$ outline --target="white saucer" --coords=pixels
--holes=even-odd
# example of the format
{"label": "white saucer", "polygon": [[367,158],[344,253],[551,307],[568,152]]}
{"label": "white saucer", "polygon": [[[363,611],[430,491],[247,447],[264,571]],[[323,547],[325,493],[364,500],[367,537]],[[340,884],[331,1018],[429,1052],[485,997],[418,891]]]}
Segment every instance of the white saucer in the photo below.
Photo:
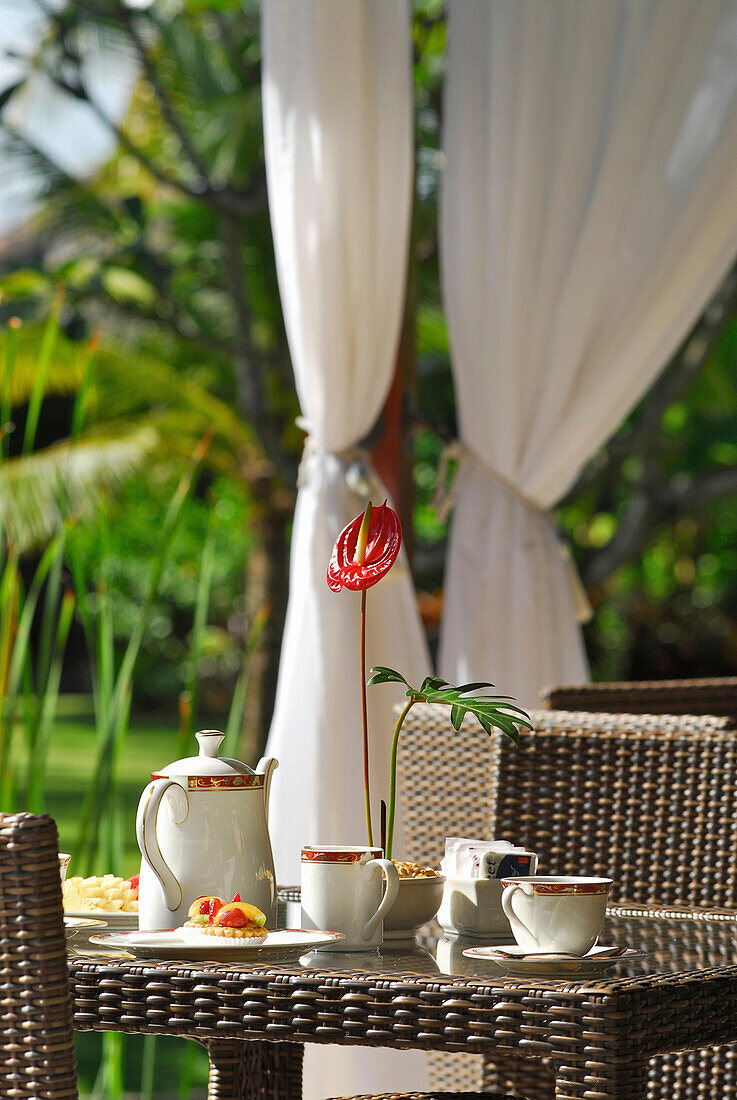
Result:
{"label": "white saucer", "polygon": [[78,910],[70,910],[64,909],[65,918],[76,919],[91,919],[105,923],[110,931],[117,931],[138,930],[138,913],[123,912],[116,910],[90,909]]}
{"label": "white saucer", "polygon": [[203,936],[197,943],[185,940],[177,930],[149,931],[134,931],[98,934],[90,937],[92,943],[125,951],[140,958],[179,959],[194,959],[216,961],[228,961],[252,959],[285,954],[299,954],[334,942],[345,937],[340,933],[315,930],[290,929],[269,932],[264,939],[256,940],[252,939],[238,940]]}
{"label": "white saucer", "polygon": [[471,947],[464,950],[463,955],[469,958],[488,961],[509,973],[524,976],[556,976],[565,977],[569,975],[580,977],[600,974],[619,963],[628,963],[634,959],[646,957],[647,951],[628,948],[621,954],[612,956],[613,945],[597,945],[583,957],[573,957],[563,954],[546,953],[534,954],[515,944],[505,944],[480,947]]}

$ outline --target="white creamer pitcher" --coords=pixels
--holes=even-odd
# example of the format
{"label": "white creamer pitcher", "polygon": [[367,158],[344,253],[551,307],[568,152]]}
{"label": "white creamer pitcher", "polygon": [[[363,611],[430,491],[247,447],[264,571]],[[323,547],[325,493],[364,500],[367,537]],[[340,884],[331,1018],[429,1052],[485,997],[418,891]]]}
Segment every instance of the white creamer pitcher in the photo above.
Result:
{"label": "white creamer pitcher", "polygon": [[153,775],[139,802],[136,825],[137,841],[142,854],[139,890],[139,927],[143,930],[173,928],[185,922],[190,904],[200,895],[218,895],[229,901],[237,891],[243,900],[255,905],[266,914],[268,927],[275,927],[276,885],[267,818],[270,782],[278,761],[269,757],[261,760],[255,771],[241,762],[217,755],[225,734],[208,729],[195,734],[200,747],[199,755],[177,761]]}

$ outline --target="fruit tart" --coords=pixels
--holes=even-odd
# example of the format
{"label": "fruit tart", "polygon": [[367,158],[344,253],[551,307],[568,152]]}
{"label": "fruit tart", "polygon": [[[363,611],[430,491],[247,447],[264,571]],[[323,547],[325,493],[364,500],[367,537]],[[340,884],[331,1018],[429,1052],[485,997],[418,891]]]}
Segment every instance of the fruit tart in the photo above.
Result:
{"label": "fruit tart", "polygon": [[196,939],[203,935],[236,942],[251,941],[255,944],[263,940],[268,934],[265,914],[255,906],[242,901],[238,892],[231,902],[227,902],[217,896],[200,896],[190,906],[187,920],[180,930],[186,940]]}

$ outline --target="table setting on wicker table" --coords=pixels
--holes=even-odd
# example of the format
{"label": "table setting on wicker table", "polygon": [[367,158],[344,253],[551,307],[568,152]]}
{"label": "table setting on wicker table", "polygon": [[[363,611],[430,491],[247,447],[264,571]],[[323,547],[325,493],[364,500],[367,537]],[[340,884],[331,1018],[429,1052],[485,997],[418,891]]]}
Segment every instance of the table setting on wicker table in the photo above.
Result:
{"label": "table setting on wicker table", "polygon": [[[606,941],[638,944],[643,953],[628,961],[618,959],[601,976],[576,979],[576,973],[520,978],[493,961],[470,958],[446,937],[424,939],[426,945],[355,954],[327,955],[238,964],[138,960],[107,948],[70,941],[67,963],[73,1022],[53,959],[63,960],[65,948],[54,826],[49,818],[7,814],[0,830],[3,889],[0,928],[3,973],[17,993],[3,1001],[2,1066],[18,1096],[73,1097],[70,1029],[178,1035],[203,1043],[210,1055],[210,1097],[216,1100],[265,1097],[292,1100],[300,1096],[302,1052],[306,1043],[364,1045],[400,1049],[446,1050],[511,1055],[532,1082],[540,1057],[553,1059],[556,1100],[637,1100],[646,1096],[649,1060],[661,1053],[716,1046],[737,1040],[737,913],[700,906],[617,905],[611,908],[602,934]],[[32,880],[43,903],[32,939],[21,927]],[[672,1097],[695,1096],[673,1070]],[[723,1096],[735,1095],[734,1083],[723,1077]],[[711,1095],[708,1075],[698,1085],[700,1096]],[[517,1084],[515,1096],[535,1095],[526,1086]],[[505,1093],[488,1080],[488,1088]]]}
{"label": "table setting on wicker table", "polygon": [[[629,881],[619,849],[580,846],[561,860],[559,839],[535,832],[531,824],[547,776],[571,807],[591,803],[599,764],[568,759],[562,787],[549,762],[541,766],[547,718],[528,715],[486,682],[454,686],[435,676],[414,687],[396,670],[376,665],[366,677],[364,627],[367,591],[392,568],[402,540],[398,518],[389,507],[368,505],[339,536],[326,573],[330,588],[361,593],[361,698],[367,839],[364,844],[303,844],[298,936],[288,954],[279,952],[275,882],[265,813],[274,761],[263,760],[256,770],[218,755],[220,733],[200,732],[200,754],[160,769],[142,795],[136,830],[142,854],[139,932],[93,936],[94,946],[70,959],[77,1028],[184,1035],[205,1044],[210,1058],[210,1097],[298,1096],[305,1043],[481,1054],[484,1087],[499,1095],[545,1100],[554,1090],[558,1100],[635,1100],[647,1093],[648,1060],[656,1054],[737,1040],[737,967],[730,964],[733,927],[727,914],[640,908],[612,915],[600,929],[615,867],[614,898]],[[366,691],[389,683],[405,690],[392,741],[388,803],[375,836],[371,813]],[[478,837],[509,836],[525,844],[457,837],[438,813],[424,779],[407,788],[408,759],[419,759],[443,785],[442,802],[454,782],[467,794],[473,786],[495,790],[498,821],[481,823]],[[446,935],[414,938],[414,924],[385,937],[384,924],[400,897],[411,898],[424,871],[437,876],[437,850],[426,856],[410,824],[419,802],[429,808],[432,845],[447,844],[435,901]],[[418,865],[391,860],[400,756],[403,762],[408,833]],[[253,815],[253,843],[236,836],[235,860],[227,824],[231,807]],[[663,734],[674,746],[710,744],[685,720]],[[473,752],[479,736],[497,764],[493,782]],[[645,761],[661,759],[652,721],[643,738]],[[429,741],[422,752],[411,723],[417,714],[429,725]],[[628,748],[613,717],[612,758],[615,764]],[[679,955],[678,945],[699,942],[699,928],[713,933],[705,948]],[[550,935],[550,916],[563,893],[568,908]],[[563,730],[563,745],[584,745],[576,730]],[[458,904],[470,901],[471,925],[460,923]],[[529,921],[537,913],[548,932],[544,943]],[[471,872],[452,861],[470,858],[477,877],[469,887]],[[214,939],[222,931],[259,940],[241,941]],[[454,828],[466,832],[471,822],[463,810]],[[536,876],[538,855],[553,876]],[[613,775],[607,754],[601,779]],[[503,818],[504,794],[510,799],[510,817]]]}
{"label": "table setting on wicker table", "polygon": [[[737,1042],[737,914],[709,903],[729,904],[732,870],[728,860],[717,877],[711,856],[701,871],[700,854],[728,841],[731,825],[717,822],[704,774],[729,774],[733,739],[725,718],[527,714],[485,682],[454,686],[435,676],[414,687],[397,671],[376,665],[367,681],[361,631],[361,697],[364,720],[366,689],[392,683],[406,692],[393,735],[388,803],[374,839],[368,776],[364,771],[367,837],[365,843],[302,843],[300,887],[278,895],[266,815],[275,760],[263,759],[255,769],[220,754],[221,732],[198,732],[199,753],[158,769],[142,793],[135,827],[142,858],[140,877],[120,882],[104,875],[94,886],[135,906],[137,928],[97,932],[69,940],[68,968],[76,1029],[184,1036],[203,1044],[210,1058],[210,1100],[295,1100],[301,1093],[305,1044],[478,1055],[487,1096],[528,1100],[645,1100],[654,1078],[671,1082],[671,1100],[707,1100],[709,1080],[700,1076],[697,1086],[676,1057],[652,1071],[653,1057]],[[363,623],[367,590],[392,567],[402,538],[397,517],[387,506],[369,506],[339,535],[327,582],[360,592]],[[391,859],[400,769],[414,863]],[[11,877],[4,876],[1,893],[10,961],[20,914]],[[477,821],[467,811],[470,791],[492,793],[491,818]],[[690,851],[675,848],[662,785],[669,780],[669,803],[679,806],[678,828]],[[737,1096],[728,1057],[713,1056],[724,1096]],[[61,915],[59,870],[47,904]],[[442,816],[457,789],[463,794],[454,820]],[[22,873],[33,877],[33,852],[25,847]],[[410,916],[387,921],[399,900]],[[369,756],[369,730],[363,720],[364,762]],[[90,900],[80,879],[74,895]],[[299,899],[299,915],[285,912]],[[427,770],[413,783],[412,768]]]}
{"label": "table setting on wicker table", "polygon": [[[533,1081],[540,1057],[553,1058],[556,1100],[637,1100],[646,1096],[649,1059],[659,1054],[737,1041],[737,913],[701,907],[623,906],[611,909],[604,929],[607,942],[636,942],[646,953],[631,962],[614,961],[610,970],[595,978],[577,979],[575,972],[547,977],[518,977],[489,961],[470,959],[460,951],[444,951],[446,936],[433,941],[425,959],[408,949],[360,955],[313,954],[303,960],[231,966],[185,962],[148,962],[99,954],[69,955],[75,1027],[85,1030],[110,1030],[186,1036],[204,1044],[211,1056],[211,1098],[272,1096],[292,1100],[300,1095],[301,1052],[305,1043],[329,1043],[514,1055],[521,1071],[515,1093],[520,1097],[527,1063]],[[675,1079],[673,1097],[686,1095]]]}

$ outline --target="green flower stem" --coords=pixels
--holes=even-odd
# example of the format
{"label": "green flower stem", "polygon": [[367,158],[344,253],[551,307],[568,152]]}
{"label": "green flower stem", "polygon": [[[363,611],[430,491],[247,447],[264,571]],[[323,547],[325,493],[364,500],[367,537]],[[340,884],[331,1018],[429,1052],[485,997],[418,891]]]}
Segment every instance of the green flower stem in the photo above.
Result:
{"label": "green flower stem", "polygon": [[[366,646],[365,642],[366,626],[366,589],[362,589],[361,596],[361,678],[362,704],[363,750],[364,784],[366,820],[368,843],[369,847],[373,847],[373,837],[371,813],[370,791],[369,754],[367,704],[366,679]],[[370,513],[370,504],[366,512]]]}
{"label": "green flower stem", "polygon": [[393,838],[395,814],[396,794],[397,758],[397,753],[400,733],[405,719],[413,705],[419,700],[417,696],[411,696],[399,716],[394,731],[391,751],[390,774],[390,788],[388,810],[387,834],[385,858],[392,859]]}

